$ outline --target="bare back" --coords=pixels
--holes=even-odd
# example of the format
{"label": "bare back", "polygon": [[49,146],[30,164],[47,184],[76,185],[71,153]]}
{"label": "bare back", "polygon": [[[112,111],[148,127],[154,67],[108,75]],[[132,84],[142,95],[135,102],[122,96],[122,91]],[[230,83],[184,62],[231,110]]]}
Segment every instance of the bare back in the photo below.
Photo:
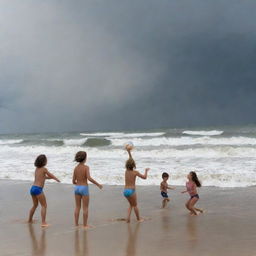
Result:
{"label": "bare back", "polygon": [[81,164],[79,164],[75,167],[73,175],[73,180],[74,180],[77,182],[74,184],[79,185],[88,185],[87,178],[87,173],[89,169],[89,167],[85,165]]}
{"label": "bare back", "polygon": [[41,168],[36,168],[35,173],[35,178],[34,185],[40,187],[42,187],[43,189],[45,182],[46,177],[47,179],[46,172],[47,174],[47,169],[43,167]]}
{"label": "bare back", "polygon": [[138,176],[138,171],[132,170],[126,170],[125,175],[125,188],[130,188],[135,189],[135,185],[137,174]]}

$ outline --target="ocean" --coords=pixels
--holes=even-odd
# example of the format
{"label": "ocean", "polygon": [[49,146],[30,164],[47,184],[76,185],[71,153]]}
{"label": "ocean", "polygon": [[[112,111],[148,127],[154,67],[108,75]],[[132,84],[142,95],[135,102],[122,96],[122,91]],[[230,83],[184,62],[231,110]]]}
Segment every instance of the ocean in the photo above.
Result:
{"label": "ocean", "polygon": [[128,142],[132,141],[135,147],[132,153],[137,165],[137,170],[143,172],[146,167],[151,168],[147,181],[138,179],[138,185],[160,185],[162,172],[168,172],[170,176],[169,183],[173,185],[185,185],[187,173],[195,170],[204,186],[231,187],[256,186],[256,126],[245,126],[243,127],[222,127],[190,129],[163,129],[146,131],[122,132],[87,132],[65,133],[27,134],[18,134],[0,135],[0,179],[23,180],[32,181],[34,176],[34,161],[38,154],[46,154],[48,161],[47,168],[65,183],[71,184],[73,170],[76,164],[73,160],[76,152],[82,150],[86,151],[88,155],[87,163],[90,167],[91,176],[102,184],[117,185],[124,185],[125,162],[128,158],[123,146]]}

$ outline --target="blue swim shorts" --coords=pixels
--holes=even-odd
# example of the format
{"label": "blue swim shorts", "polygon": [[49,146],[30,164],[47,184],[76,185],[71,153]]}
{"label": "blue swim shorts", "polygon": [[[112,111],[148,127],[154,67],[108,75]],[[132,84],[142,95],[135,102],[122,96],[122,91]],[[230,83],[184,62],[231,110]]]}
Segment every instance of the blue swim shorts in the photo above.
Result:
{"label": "blue swim shorts", "polygon": [[76,185],[74,188],[74,192],[76,195],[85,196],[89,196],[89,189],[87,185]]}
{"label": "blue swim shorts", "polygon": [[30,194],[33,196],[35,196],[39,195],[43,192],[43,188],[38,186],[35,186],[33,185],[30,190]]}
{"label": "blue swim shorts", "polygon": [[124,188],[123,194],[125,197],[129,197],[133,195],[135,193],[135,189],[131,189],[127,188],[125,190]]}
{"label": "blue swim shorts", "polygon": [[168,198],[168,194],[166,192],[162,191],[161,190],[161,194],[163,198]]}

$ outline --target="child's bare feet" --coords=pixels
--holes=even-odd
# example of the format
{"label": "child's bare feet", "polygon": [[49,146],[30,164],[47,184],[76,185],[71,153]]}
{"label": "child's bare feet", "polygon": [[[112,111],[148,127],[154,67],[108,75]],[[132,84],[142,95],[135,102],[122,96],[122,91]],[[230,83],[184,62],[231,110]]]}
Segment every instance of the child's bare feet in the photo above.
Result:
{"label": "child's bare feet", "polygon": [[139,222],[140,222],[140,223],[145,221],[145,219],[143,218],[138,219],[140,220],[136,220]]}
{"label": "child's bare feet", "polygon": [[43,223],[42,222],[41,227],[48,227],[51,226],[47,223]]}
{"label": "child's bare feet", "polygon": [[33,224],[38,223],[38,220],[28,220],[27,223],[29,224]]}
{"label": "child's bare feet", "polygon": [[90,229],[94,227],[89,225],[85,225],[84,224],[83,229],[87,229],[85,230]]}
{"label": "child's bare feet", "polygon": [[130,219],[126,219],[126,222],[129,223],[130,223]]}

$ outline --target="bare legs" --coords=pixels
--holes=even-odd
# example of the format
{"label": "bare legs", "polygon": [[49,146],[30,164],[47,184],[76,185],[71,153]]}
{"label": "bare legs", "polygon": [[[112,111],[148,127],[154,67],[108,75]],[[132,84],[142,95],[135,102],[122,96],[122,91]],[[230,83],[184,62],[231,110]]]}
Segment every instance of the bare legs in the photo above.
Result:
{"label": "bare legs", "polygon": [[90,226],[87,225],[88,215],[89,198],[89,197],[90,196],[84,196],[82,197],[83,205],[83,224],[85,228],[89,228]]}
{"label": "bare legs", "polygon": [[81,208],[81,200],[83,203],[83,224],[84,228],[88,228],[91,227],[87,225],[88,215],[89,197],[90,196],[87,196],[75,195],[76,206],[74,215],[75,219],[75,225],[78,226],[80,210]]}
{"label": "bare legs", "polygon": [[128,200],[128,201],[130,205],[128,209],[127,222],[128,223],[130,222],[130,218],[132,210],[133,208],[137,219],[137,221],[141,222],[145,219],[140,218],[138,206],[137,208],[137,197],[135,192],[132,196],[128,197],[125,198]]}
{"label": "bare legs", "polygon": [[193,198],[188,200],[185,205],[186,207],[190,212],[190,213],[192,216],[197,215],[197,211],[201,213],[203,213],[203,210],[198,208],[194,207],[197,202],[199,199],[195,197]]}
{"label": "bare legs", "polygon": [[32,197],[33,205],[31,209],[30,209],[28,222],[31,223],[33,223],[33,216],[38,205],[38,201],[37,197],[33,195]]}
{"label": "bare legs", "polygon": [[75,222],[75,226],[78,226],[79,218],[80,211],[81,207],[81,202],[82,196],[80,195],[75,195],[75,200],[76,206],[74,214]]}
{"label": "bare legs", "polygon": [[37,196],[37,198],[39,202],[41,205],[41,214],[42,222],[41,226],[44,227],[48,226],[48,224],[46,222],[46,216],[47,206],[46,199],[44,193],[41,193],[41,194]]}
{"label": "bare legs", "polygon": [[165,208],[167,204],[170,200],[169,198],[164,198],[162,202],[162,208]]}
{"label": "bare legs", "polygon": [[194,207],[195,210],[201,213],[205,212],[202,210],[202,209]]}
{"label": "bare legs", "polygon": [[32,195],[33,206],[32,207],[29,213],[29,217],[28,222],[31,223],[33,222],[33,216],[38,205],[38,201],[41,205],[41,214],[42,222],[41,226],[44,227],[48,226],[48,224],[46,222],[46,216],[47,206],[46,199],[44,193],[40,193],[42,194],[35,196],[36,195]]}

